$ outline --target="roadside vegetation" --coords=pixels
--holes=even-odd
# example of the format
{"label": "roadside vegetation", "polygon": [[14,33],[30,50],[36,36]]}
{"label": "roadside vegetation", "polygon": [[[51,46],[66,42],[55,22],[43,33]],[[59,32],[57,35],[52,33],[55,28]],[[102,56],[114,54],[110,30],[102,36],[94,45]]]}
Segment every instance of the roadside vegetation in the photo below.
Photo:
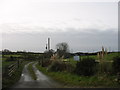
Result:
{"label": "roadside vegetation", "polygon": [[[3,69],[2,75],[3,73],[2,82],[3,88],[7,88],[11,87],[20,79],[21,75],[24,65],[30,62],[38,61],[38,63],[36,66],[37,68],[45,74],[49,76],[55,80],[59,82],[65,87],[120,87],[120,74],[119,76],[120,70],[120,59],[119,55],[120,53],[115,52],[113,53],[109,53],[102,58],[99,59],[97,55],[86,55],[80,56],[80,60],[79,61],[75,61],[72,54],[69,53],[68,45],[63,43],[59,43],[58,45],[57,43],[57,49],[56,54],[53,50],[47,51],[42,54],[27,53],[25,52],[15,53],[13,54],[9,52],[3,54],[2,59],[2,71]],[[8,76],[8,67],[16,62],[19,66],[12,76]],[[30,65],[29,63],[28,69],[32,78],[35,80],[37,79],[34,70],[32,66],[33,63],[31,63]]]}
{"label": "roadside vegetation", "polygon": [[[36,67],[45,74],[64,85],[64,87],[97,87],[95,88],[102,87],[107,87],[111,88],[116,87],[120,87],[120,82],[119,84],[120,78],[119,71],[120,65],[119,61],[120,61],[119,53],[107,53],[105,52],[103,46],[101,52],[99,52],[99,58],[97,54],[95,55],[88,55],[80,56],[80,60],[79,61],[75,61],[73,58],[73,56],[67,56],[68,50],[67,48],[68,47],[63,46],[67,44],[62,44],[62,46],[61,43],[57,45],[57,55],[55,55],[52,57],[52,61],[48,66],[44,66],[44,64],[43,62],[41,66],[41,63],[37,64]],[[63,51],[64,53],[64,54],[62,53]],[[65,47],[65,49],[63,48]],[[49,61],[51,61],[50,59]],[[116,57],[118,58],[115,58]]]}
{"label": "roadside vegetation", "polygon": [[92,88],[97,87],[120,87],[118,83],[115,81],[116,77],[114,76],[109,75],[105,74],[102,75],[101,73],[101,75],[97,74],[93,76],[80,76],[76,74],[67,72],[63,71],[65,72],[53,72],[47,71],[47,68],[43,67],[42,67],[37,64],[36,67],[45,74],[49,76],[55,80],[59,82],[65,87],[94,87]]}

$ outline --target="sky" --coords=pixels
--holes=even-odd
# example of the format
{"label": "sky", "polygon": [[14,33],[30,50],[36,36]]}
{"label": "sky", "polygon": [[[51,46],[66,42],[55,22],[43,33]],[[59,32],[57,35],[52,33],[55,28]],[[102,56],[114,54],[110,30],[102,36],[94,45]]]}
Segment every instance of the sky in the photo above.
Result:
{"label": "sky", "polygon": [[57,50],[56,49],[56,44],[59,43],[64,42],[68,43],[70,51],[71,52],[92,52],[96,51],[101,50],[102,45],[103,46],[109,50],[114,51],[118,50],[118,4],[117,0],[105,0],[101,2],[101,0],[99,0],[88,2],[88,0],[84,0],[84,2],[79,0],[57,0],[59,1],[51,0],[1,0],[0,3],[0,35],[2,39],[0,40],[1,46],[1,50],[4,49],[8,49],[12,51],[19,51],[23,50],[37,52],[44,52],[45,50],[45,46],[47,42],[47,38],[49,37],[51,42],[51,49]]}

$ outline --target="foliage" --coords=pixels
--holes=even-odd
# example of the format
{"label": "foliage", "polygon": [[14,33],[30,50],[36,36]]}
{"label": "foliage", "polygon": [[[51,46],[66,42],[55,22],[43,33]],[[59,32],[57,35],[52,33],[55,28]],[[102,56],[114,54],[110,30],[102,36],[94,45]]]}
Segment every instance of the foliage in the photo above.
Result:
{"label": "foliage", "polygon": [[64,55],[65,57],[68,56],[69,48],[68,44],[65,42],[61,42],[63,43],[58,43],[56,46],[58,55],[61,57]]}
{"label": "foliage", "polygon": [[113,71],[115,74],[120,73],[120,56],[116,56],[115,58],[114,56],[112,67],[113,65]]}
{"label": "foliage", "polygon": [[81,75],[89,76],[94,74],[95,72],[95,68],[96,64],[94,59],[92,58],[86,57],[88,58],[83,58],[83,60],[78,62],[77,62],[76,66],[75,71],[76,74]]}
{"label": "foliage", "polygon": [[114,58],[115,57],[119,56],[117,55],[120,54],[120,52],[113,52],[111,53],[110,53],[104,56],[104,60],[112,61]]}
{"label": "foliage", "polygon": [[86,76],[88,77],[84,76],[79,76],[75,74],[72,74],[68,72],[48,72],[47,73],[46,68],[42,67],[37,64],[36,67],[45,74],[49,76],[63,85],[63,87],[72,88],[70,87],[74,88],[73,87],[75,88],[78,87],[76,88],[91,87],[89,88],[94,87],[92,88],[99,87],[120,87],[119,84],[118,84],[114,81],[115,77],[115,76],[100,75],[100,76],[95,75],[93,76]]}
{"label": "foliage", "polygon": [[98,66],[97,69],[97,70],[99,74],[104,74],[102,73],[107,74],[112,74],[112,63],[110,62],[103,62],[101,63],[100,63],[96,66]]}
{"label": "foliage", "polygon": [[3,49],[5,50],[2,50],[2,54],[10,54],[11,52],[11,51],[7,49]]}
{"label": "foliage", "polygon": [[51,65],[48,67],[48,71],[52,71],[56,72],[63,71],[67,68],[66,67],[65,63],[59,60],[54,60],[56,61],[53,61]]}
{"label": "foliage", "polygon": [[48,58],[45,59],[40,61],[41,66],[43,67],[47,67],[53,62]]}
{"label": "foliage", "polygon": [[66,71],[72,73],[74,72],[75,66],[74,65],[70,63],[66,63]]}
{"label": "foliage", "polygon": [[52,50],[46,51],[44,52],[43,57],[46,58],[51,58],[52,54],[53,56],[54,50],[50,49]]}
{"label": "foliage", "polygon": [[15,61],[17,59],[15,57],[11,56],[7,58],[6,61]]}

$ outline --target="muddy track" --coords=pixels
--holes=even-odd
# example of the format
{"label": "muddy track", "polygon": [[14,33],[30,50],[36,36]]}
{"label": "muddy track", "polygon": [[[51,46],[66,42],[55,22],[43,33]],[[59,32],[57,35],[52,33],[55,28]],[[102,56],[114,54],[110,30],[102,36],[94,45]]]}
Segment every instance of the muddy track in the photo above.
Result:
{"label": "muddy track", "polygon": [[45,75],[37,69],[35,65],[38,63],[34,63],[33,65],[33,69],[37,77],[37,80],[33,80],[30,75],[30,74],[27,69],[28,65],[32,63],[32,62],[29,63],[25,65],[23,70],[21,76],[20,80],[11,88],[59,88],[62,86],[56,82],[49,77]]}

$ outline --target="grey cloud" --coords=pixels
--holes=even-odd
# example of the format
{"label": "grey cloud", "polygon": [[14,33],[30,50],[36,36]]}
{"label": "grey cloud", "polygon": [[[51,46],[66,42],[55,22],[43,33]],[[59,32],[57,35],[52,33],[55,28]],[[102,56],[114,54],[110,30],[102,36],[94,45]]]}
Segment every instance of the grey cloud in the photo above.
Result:
{"label": "grey cloud", "polygon": [[67,42],[69,44],[70,48],[71,51],[71,48],[74,52],[77,51],[89,51],[96,50],[94,51],[100,50],[102,46],[104,46],[108,48],[111,47],[112,50],[117,50],[118,46],[118,34],[115,29],[115,32],[114,29],[110,29],[105,31],[97,30],[93,30],[93,32],[84,32],[77,30],[76,30],[73,28],[67,28],[70,29],[65,31],[67,32],[59,32],[59,31],[55,33],[49,32],[45,32],[39,33],[41,32],[34,33],[36,32],[28,33],[19,33],[3,34],[3,48],[8,48],[12,50],[19,50],[36,51],[43,52],[45,50],[45,46],[47,42],[47,38],[50,37],[51,39],[51,48],[55,49],[55,45],[60,42]]}

